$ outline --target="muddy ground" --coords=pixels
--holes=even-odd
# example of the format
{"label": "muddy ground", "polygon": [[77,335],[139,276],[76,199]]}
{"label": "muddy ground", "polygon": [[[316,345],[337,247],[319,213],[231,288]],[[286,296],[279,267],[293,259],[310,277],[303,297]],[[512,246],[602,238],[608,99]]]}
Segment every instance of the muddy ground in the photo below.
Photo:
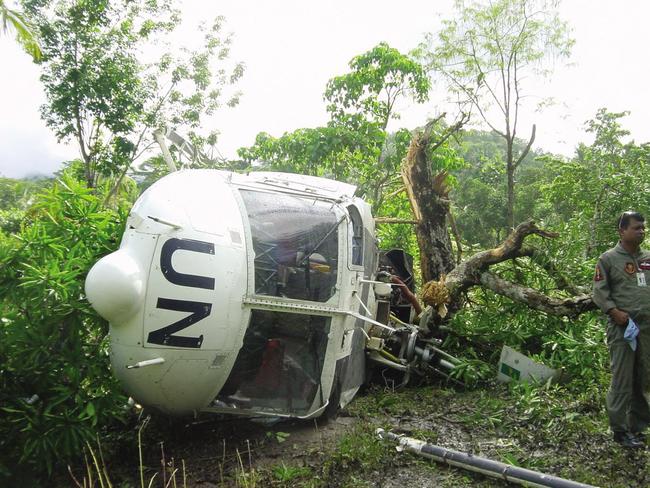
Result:
{"label": "muddy ground", "polygon": [[[334,420],[287,421],[270,425],[237,418],[208,418],[172,423],[162,418],[153,418],[145,429],[142,442],[144,486],[231,487],[408,487],[429,486],[452,487],[488,487],[515,486],[505,481],[443,465],[396,450],[393,443],[378,440],[374,432],[379,427],[453,449],[601,487],[650,487],[650,449],[631,452],[620,448],[611,441],[600,397],[577,400],[567,393],[527,392],[525,397],[502,386],[466,392],[442,384],[396,391],[376,387],[360,395]],[[136,427],[131,442],[117,452],[104,453],[114,486],[140,487]]]}

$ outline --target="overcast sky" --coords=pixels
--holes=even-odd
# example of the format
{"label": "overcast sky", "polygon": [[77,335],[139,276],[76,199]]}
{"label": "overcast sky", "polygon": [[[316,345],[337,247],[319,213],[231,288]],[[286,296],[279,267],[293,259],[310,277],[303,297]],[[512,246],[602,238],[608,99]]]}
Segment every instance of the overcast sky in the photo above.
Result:
{"label": "overcast sky", "polygon": [[[246,63],[246,72],[238,87],[243,93],[240,104],[232,109],[224,109],[207,122],[205,128],[221,130],[219,149],[225,157],[235,157],[237,148],[253,144],[256,133],[264,131],[276,136],[298,128],[322,125],[327,119],[322,95],[328,78],[345,73],[350,59],[383,41],[404,52],[411,50],[423,39],[424,33],[438,31],[440,19],[451,16],[453,0],[336,0],[313,2],[302,0],[225,0],[217,1],[185,0],[182,10],[189,21],[209,18],[217,13],[226,16],[226,29],[235,33],[232,58]],[[539,113],[532,102],[521,121],[521,135],[527,134],[533,122],[537,124],[536,147],[570,156],[579,141],[590,142],[582,126],[602,106],[614,111],[630,110],[632,114],[623,121],[637,142],[650,142],[649,35],[650,3],[646,0],[565,0],[560,9],[562,17],[570,23],[576,43],[571,60],[573,66],[557,66],[551,81],[527,80],[527,92],[556,98],[560,103]],[[0,176],[17,178],[32,174],[48,174],[59,168],[62,161],[77,157],[77,147],[59,144],[40,119],[39,108],[44,101],[37,68],[8,36],[0,38],[0,60],[4,71],[0,76]],[[439,86],[426,106],[402,106],[402,120],[392,126],[417,127],[446,109],[441,102],[443,91]]]}

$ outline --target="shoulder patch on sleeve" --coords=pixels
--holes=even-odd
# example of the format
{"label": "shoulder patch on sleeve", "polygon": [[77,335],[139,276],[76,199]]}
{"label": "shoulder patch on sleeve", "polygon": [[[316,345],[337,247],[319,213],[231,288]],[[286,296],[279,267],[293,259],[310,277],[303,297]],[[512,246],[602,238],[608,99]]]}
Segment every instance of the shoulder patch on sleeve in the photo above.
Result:
{"label": "shoulder patch on sleeve", "polygon": [[604,278],[599,265],[597,264],[595,268],[594,281],[602,281]]}

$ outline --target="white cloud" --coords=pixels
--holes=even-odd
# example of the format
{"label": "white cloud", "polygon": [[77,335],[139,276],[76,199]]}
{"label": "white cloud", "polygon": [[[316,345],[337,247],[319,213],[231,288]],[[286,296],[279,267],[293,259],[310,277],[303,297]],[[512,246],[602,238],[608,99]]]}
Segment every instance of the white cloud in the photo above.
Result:
{"label": "white cloud", "polygon": [[39,71],[37,66],[32,63],[30,59],[16,44],[10,36],[0,36],[0,57],[7,68],[0,79],[0,176],[16,178],[32,175],[50,175],[61,167],[61,162],[76,157],[75,148],[57,142],[54,136],[40,118],[39,106],[46,100],[39,79]]}

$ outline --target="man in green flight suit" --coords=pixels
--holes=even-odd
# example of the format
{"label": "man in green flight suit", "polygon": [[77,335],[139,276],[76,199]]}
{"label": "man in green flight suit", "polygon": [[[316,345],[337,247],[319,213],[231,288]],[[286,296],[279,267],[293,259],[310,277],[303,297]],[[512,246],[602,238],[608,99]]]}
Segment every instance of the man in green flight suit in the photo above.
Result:
{"label": "man in green flight suit", "polygon": [[[643,432],[650,424],[650,410],[643,392],[650,386],[650,338],[650,273],[650,252],[641,250],[640,246],[645,237],[645,219],[640,213],[631,211],[622,213],[618,223],[619,243],[600,257],[596,267],[593,286],[593,301],[608,316],[607,343],[609,348],[612,379],[606,402],[610,425],[615,441],[626,448],[639,448],[644,446],[645,437]],[[638,325],[639,332],[636,342],[625,337],[630,319]]]}

